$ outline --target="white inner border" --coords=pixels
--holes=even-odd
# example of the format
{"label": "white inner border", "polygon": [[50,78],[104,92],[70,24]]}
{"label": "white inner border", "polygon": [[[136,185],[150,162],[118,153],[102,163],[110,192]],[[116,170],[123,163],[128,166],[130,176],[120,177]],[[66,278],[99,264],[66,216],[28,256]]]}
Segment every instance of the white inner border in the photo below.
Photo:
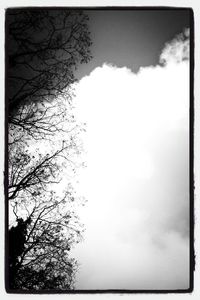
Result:
{"label": "white inner border", "polygon": [[194,201],[195,207],[195,245],[196,263],[194,277],[194,291],[190,294],[123,294],[123,299],[128,299],[133,298],[142,300],[147,298],[160,300],[168,298],[173,299],[184,299],[189,298],[200,299],[200,204],[199,200],[200,196],[200,100],[200,91],[198,83],[200,83],[200,58],[198,54],[200,53],[200,25],[200,1],[196,0],[134,0],[106,0],[83,0],[61,0],[44,0],[40,1],[36,0],[1,0],[0,5],[0,48],[1,52],[0,59],[0,65],[1,69],[0,76],[0,93],[1,97],[0,122],[0,138],[2,146],[0,150],[0,174],[1,178],[0,185],[0,221],[1,219],[0,234],[1,238],[0,243],[0,299],[23,299],[32,299],[41,298],[45,300],[49,297],[52,299],[57,299],[61,298],[74,299],[115,299],[119,298],[122,294],[81,294],[77,295],[73,294],[68,295],[64,294],[54,295],[28,295],[22,294],[17,295],[7,294],[4,287],[4,198],[3,181],[4,159],[4,39],[4,28],[5,18],[4,13],[6,8],[11,7],[34,6],[75,6],[79,7],[84,6],[100,6],[104,7],[109,6],[140,6],[187,7],[191,7],[194,12],[195,47],[194,99],[194,106],[195,112],[194,117],[195,121],[194,142],[194,157],[195,191],[195,197]]}

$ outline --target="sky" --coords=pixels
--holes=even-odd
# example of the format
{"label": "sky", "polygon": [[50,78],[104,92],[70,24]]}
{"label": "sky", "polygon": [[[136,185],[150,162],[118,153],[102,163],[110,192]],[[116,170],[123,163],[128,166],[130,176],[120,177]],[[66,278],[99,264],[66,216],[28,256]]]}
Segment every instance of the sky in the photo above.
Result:
{"label": "sky", "polygon": [[189,27],[189,15],[188,11],[180,10],[135,10],[127,9],[125,10],[86,10],[85,12],[89,17],[89,29],[91,33],[91,38],[93,43],[91,47],[93,58],[89,63],[81,65],[79,67],[76,74],[79,79],[86,75],[89,75],[92,70],[106,62],[112,63],[119,67],[125,66],[129,68],[134,72],[137,72],[141,66],[157,65],[159,57],[165,43],[173,38],[177,34],[181,32],[184,28]]}
{"label": "sky", "polygon": [[189,288],[189,139],[189,94],[188,29],[188,14],[182,11],[159,12],[142,11],[90,12],[90,21],[93,44],[93,60],[78,73],[80,79],[75,88],[76,117],[81,121],[86,123],[86,131],[82,137],[85,150],[85,159],[87,167],[80,172],[78,188],[79,192],[86,197],[87,203],[79,212],[81,221],[85,226],[84,240],[74,248],[72,254],[80,263],[76,284],[77,289],[185,289]]}

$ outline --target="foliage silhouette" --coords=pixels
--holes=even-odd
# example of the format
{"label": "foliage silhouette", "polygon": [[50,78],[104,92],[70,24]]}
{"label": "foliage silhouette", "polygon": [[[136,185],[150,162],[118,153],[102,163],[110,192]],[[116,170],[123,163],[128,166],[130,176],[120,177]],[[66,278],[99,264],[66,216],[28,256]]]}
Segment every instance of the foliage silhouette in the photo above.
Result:
{"label": "foliage silhouette", "polygon": [[53,99],[65,91],[75,80],[74,71],[80,63],[87,63],[91,58],[90,49],[91,41],[87,23],[89,17],[79,10],[43,9],[7,9],[6,22],[8,30],[7,43],[8,67],[8,82],[9,88],[8,92],[9,110],[9,122],[17,122],[13,119],[19,108],[24,106],[24,104],[36,103]]}
{"label": "foliage silhouette", "polygon": [[[70,182],[70,176],[75,174],[76,170],[81,164],[77,159],[82,149],[78,134],[83,130],[82,125],[78,124],[74,117],[72,101],[73,91],[71,86],[76,80],[74,72],[80,63],[87,63],[91,58],[90,48],[91,42],[87,23],[89,18],[81,10],[53,9],[25,9],[7,9],[6,16],[7,37],[6,41],[7,59],[7,88],[6,100],[8,104],[8,186],[7,195],[9,209],[10,227],[8,234],[8,273],[9,277],[8,291],[34,290],[69,290],[74,288],[75,275],[77,268],[77,262],[69,256],[70,249],[81,240],[82,226],[72,203],[79,203],[80,199],[76,194]],[[54,186],[63,180],[64,169],[66,178],[62,193]]]}
{"label": "foliage silhouette", "polygon": [[[55,289],[59,290],[64,289],[64,290],[73,289],[74,279],[76,268],[76,262],[68,257],[68,253],[76,238],[79,238],[79,232],[74,229],[70,223],[72,216],[69,211],[61,217],[52,218],[52,214],[66,199],[67,195],[58,203],[51,203],[43,205],[39,204],[34,206],[30,215],[24,221],[21,217],[17,219],[17,225],[10,228],[9,233],[9,288],[16,290],[46,290]],[[62,226],[68,228],[67,240],[65,236],[67,231],[61,231]]]}

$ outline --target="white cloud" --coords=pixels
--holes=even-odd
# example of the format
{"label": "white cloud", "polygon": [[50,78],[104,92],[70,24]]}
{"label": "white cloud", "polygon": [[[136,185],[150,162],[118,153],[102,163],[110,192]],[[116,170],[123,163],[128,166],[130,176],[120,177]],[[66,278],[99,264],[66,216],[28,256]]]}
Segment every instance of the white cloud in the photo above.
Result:
{"label": "white cloud", "polygon": [[183,61],[184,60],[188,60],[189,58],[189,30],[190,29],[186,28],[183,33],[181,33],[178,35],[171,41],[167,43],[166,43],[165,47],[162,52],[160,56],[160,62],[163,64],[175,63],[179,63]]}
{"label": "white cloud", "polygon": [[87,167],[82,173],[79,186],[81,193],[85,195],[88,200],[86,207],[80,211],[80,217],[86,228],[85,241],[74,249],[74,254],[81,264],[79,273],[77,277],[77,288],[82,289],[163,289],[188,288],[189,280],[189,242],[188,238],[189,192],[188,184],[189,178],[188,163],[189,73],[189,63],[181,53],[183,59],[177,59],[188,41],[179,37],[171,43],[167,44],[161,55],[161,60],[165,60],[164,66],[159,65],[142,68],[136,75],[125,67],[119,68],[105,63],[102,67],[96,68],[90,75],[83,78],[76,87],[77,117],[87,123],[87,131],[84,138],[86,153]]}

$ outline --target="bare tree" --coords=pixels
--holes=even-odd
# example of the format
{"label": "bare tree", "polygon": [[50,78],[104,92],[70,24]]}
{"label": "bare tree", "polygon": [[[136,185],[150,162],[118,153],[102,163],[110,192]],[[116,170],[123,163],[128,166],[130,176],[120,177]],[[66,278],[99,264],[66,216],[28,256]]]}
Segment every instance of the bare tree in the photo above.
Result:
{"label": "bare tree", "polygon": [[[7,100],[9,104],[8,115],[8,194],[10,223],[9,238],[9,288],[21,290],[60,289],[72,289],[77,263],[74,259],[68,258],[71,247],[81,239],[81,225],[74,211],[75,207],[67,208],[72,203],[78,203],[79,199],[76,195],[70,183],[71,178],[80,164],[77,158],[81,152],[81,142],[78,135],[83,129],[81,125],[76,122],[73,112],[72,97],[73,93],[71,85],[75,80],[74,71],[80,63],[86,63],[91,57],[89,48],[91,44],[87,23],[88,17],[80,11],[53,9],[8,9],[6,17],[7,39],[6,43],[7,57]],[[65,177],[64,196],[55,188],[61,181],[65,169]]]}
{"label": "bare tree", "polygon": [[[38,115],[38,108],[26,124],[19,133],[19,124],[10,124],[9,137],[9,167],[8,177],[9,181],[8,192],[10,222],[17,221],[17,226],[12,226],[9,231],[9,290],[68,290],[74,288],[74,283],[77,266],[77,262],[69,256],[70,249],[76,243],[80,241],[81,235],[81,226],[73,206],[67,209],[70,204],[80,202],[74,191],[70,182],[70,178],[65,177],[65,185],[61,188],[65,190],[64,196],[60,196],[55,187],[59,183],[63,175],[62,171],[68,174],[75,172],[78,164],[76,160],[81,151],[81,143],[79,140],[79,134],[82,129],[78,122],[74,120],[73,110],[70,102],[67,107],[63,99],[57,99],[49,103],[45,103],[41,111],[45,113],[39,119]],[[31,112],[28,108],[23,110],[24,117]],[[64,105],[64,109],[58,105],[59,101]],[[36,120],[31,124],[30,119]]]}
{"label": "bare tree", "polygon": [[[24,219],[18,217],[18,203],[13,204],[13,212],[15,213],[17,221],[17,226],[12,226],[9,231],[9,242],[10,248],[9,255],[9,272],[10,276],[9,285],[10,289],[47,290],[53,289],[62,290],[74,289],[74,278],[77,268],[77,262],[73,259],[69,257],[69,252],[74,243],[77,243],[81,237],[81,226],[75,214],[69,207],[74,198],[73,192],[68,190],[62,198],[58,200],[53,194],[46,203],[39,202],[39,198],[35,199],[35,203],[31,207],[24,202]],[[22,212],[22,205],[20,208],[20,215]]]}
{"label": "bare tree", "polygon": [[[19,202],[21,198],[27,199],[39,193],[40,195],[43,193],[47,194],[51,185],[60,182],[60,174],[64,168],[68,170],[68,173],[75,172],[77,166],[80,165],[77,160],[82,148],[81,142],[79,138],[79,133],[85,128],[76,121],[73,112],[72,104],[64,96],[60,96],[55,100],[50,103],[43,103],[39,112],[37,105],[36,110],[32,109],[34,104],[19,109],[18,114],[23,114],[22,120],[18,116],[17,125],[9,123],[9,152],[8,161],[9,165],[8,172],[8,200],[18,199]],[[15,121],[16,115],[13,119]]]}
{"label": "bare tree", "polygon": [[79,63],[86,63],[91,59],[90,48],[91,42],[87,22],[89,17],[81,11],[54,9],[24,9],[7,9],[6,22],[8,33],[7,39],[8,73],[8,82],[9,88],[8,92],[9,112],[9,122],[13,122],[12,118],[18,108],[25,103],[48,101],[55,98],[70,86],[75,81],[74,70],[78,67]]}
{"label": "bare tree", "polygon": [[18,142],[22,139],[24,143],[26,138],[32,138],[36,140],[46,139],[51,138],[52,135],[60,131],[63,131],[63,123],[68,122],[68,132],[69,130],[69,123],[74,123],[74,117],[71,111],[72,102],[71,101],[71,96],[67,90],[65,94],[64,91],[62,97],[58,97],[55,101],[49,102],[33,103],[25,104],[21,105],[12,118],[9,124],[9,145]]}

